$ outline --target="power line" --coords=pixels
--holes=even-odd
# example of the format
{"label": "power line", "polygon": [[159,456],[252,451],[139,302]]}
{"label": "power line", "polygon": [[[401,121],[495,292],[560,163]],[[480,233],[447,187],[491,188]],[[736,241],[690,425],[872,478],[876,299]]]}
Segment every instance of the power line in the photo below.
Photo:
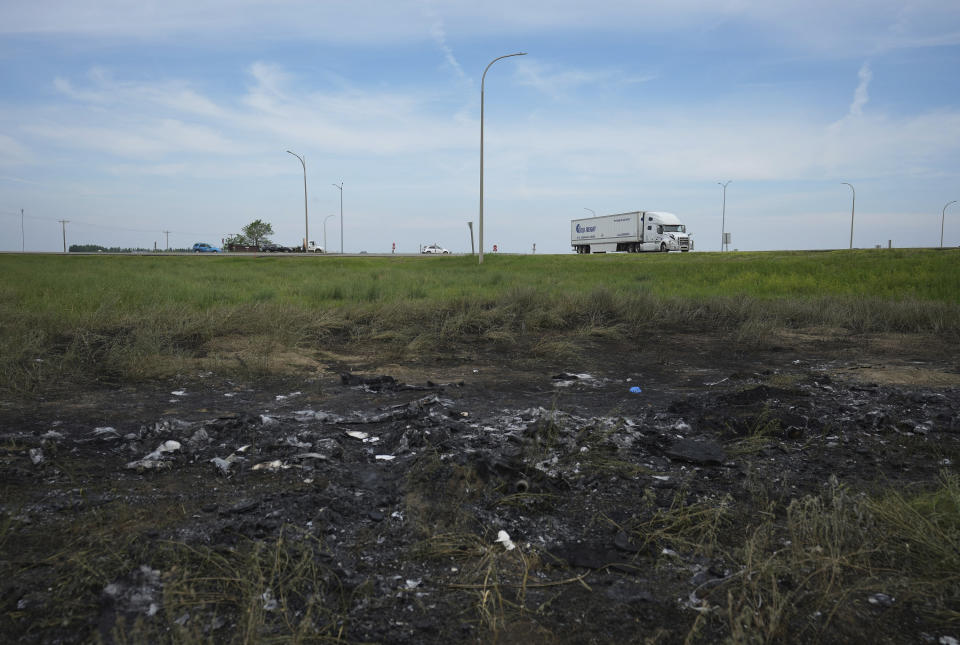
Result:
{"label": "power line", "polygon": [[[117,231],[143,233],[157,233],[158,229],[138,229],[116,226],[90,223],[78,220],[73,220],[74,226],[103,229],[113,231]],[[216,236],[220,233],[185,231],[167,231],[161,230],[160,233],[172,233],[176,235],[201,236]],[[51,218],[23,215],[27,219],[59,223],[61,220]],[[0,212],[10,216],[19,216],[22,214],[5,210]]]}

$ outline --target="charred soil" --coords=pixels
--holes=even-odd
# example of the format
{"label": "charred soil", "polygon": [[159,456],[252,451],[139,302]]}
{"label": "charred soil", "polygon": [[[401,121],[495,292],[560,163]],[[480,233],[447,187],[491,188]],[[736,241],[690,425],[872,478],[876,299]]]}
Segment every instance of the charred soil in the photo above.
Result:
{"label": "charred soil", "polygon": [[372,352],[330,362],[309,376],[250,383],[202,372],[166,382],[4,403],[0,415],[0,638],[8,643],[325,641],[403,643],[498,642],[940,642],[941,637],[960,637],[960,380],[956,347],[913,336],[839,337],[813,333],[785,336],[759,350],[702,334],[652,338],[651,349],[597,343],[587,360],[560,363],[476,352],[468,358],[387,364]]}

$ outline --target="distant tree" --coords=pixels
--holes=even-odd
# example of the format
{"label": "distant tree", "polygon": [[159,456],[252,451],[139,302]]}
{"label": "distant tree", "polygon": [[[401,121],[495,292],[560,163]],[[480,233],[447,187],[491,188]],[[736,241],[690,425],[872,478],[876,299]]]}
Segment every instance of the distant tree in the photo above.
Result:
{"label": "distant tree", "polygon": [[243,235],[247,238],[248,242],[256,246],[269,243],[268,235],[272,235],[274,232],[270,223],[258,219],[245,226],[242,230]]}
{"label": "distant tree", "polygon": [[229,234],[225,239],[224,244],[227,248],[231,245],[247,245],[251,243],[245,235],[239,234]]}

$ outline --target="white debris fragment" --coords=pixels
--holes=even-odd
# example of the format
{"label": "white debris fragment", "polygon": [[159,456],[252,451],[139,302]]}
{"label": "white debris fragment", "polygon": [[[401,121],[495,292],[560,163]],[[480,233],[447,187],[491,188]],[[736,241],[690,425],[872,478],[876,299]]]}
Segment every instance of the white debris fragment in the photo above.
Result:
{"label": "white debris fragment", "polygon": [[261,424],[265,426],[274,425],[279,423],[277,419],[266,415],[260,415]]}
{"label": "white debris fragment", "polygon": [[277,599],[272,596],[272,590],[269,588],[260,596],[263,601],[263,609],[266,611],[273,611],[277,609],[278,605]]}
{"label": "white debris fragment", "polygon": [[42,463],[45,459],[43,451],[41,448],[33,448],[29,450],[29,456],[31,461],[34,465],[38,465]]}
{"label": "white debris fragment", "polygon": [[376,436],[372,436],[365,432],[359,431],[346,431],[347,436],[359,440],[363,441],[365,443],[378,443],[380,438]]}
{"label": "white debris fragment", "polygon": [[184,396],[188,393],[184,390],[175,390],[177,391],[172,391],[171,394],[175,396]]}
{"label": "white debris fragment", "polygon": [[406,579],[405,584],[407,589],[414,589],[421,585],[422,579]]}
{"label": "white debris fragment", "polygon": [[127,463],[125,468],[138,470],[161,469],[169,467],[169,462],[163,460],[163,455],[181,450],[181,445],[178,441],[172,440],[167,440],[159,445],[157,449],[147,455],[143,458],[139,460]]}
{"label": "white debris fragment", "polygon": [[508,551],[513,550],[516,546],[510,537],[508,533],[504,530],[499,530],[498,535],[496,542],[503,544],[504,548]]}
{"label": "white debris fragment", "polygon": [[294,456],[294,459],[300,460],[313,459],[322,460],[326,460],[330,458],[326,455],[315,452],[308,452],[306,453],[301,453]]}
{"label": "white debris fragment", "polygon": [[170,462],[153,459],[143,459],[127,463],[125,467],[129,469],[141,471],[144,470],[161,470],[170,467]]}
{"label": "white debris fragment", "polygon": [[375,459],[377,460],[384,461],[391,461],[397,458],[393,455],[383,454],[379,454],[381,455],[375,455]]}
{"label": "white debris fragment", "polygon": [[945,635],[940,637],[938,641],[939,645],[960,645],[960,641],[956,638],[948,635]]}
{"label": "white debris fragment", "polygon": [[651,477],[654,479],[661,481],[669,481],[671,477],[664,475],[652,475]]}
{"label": "white debris fragment", "polygon": [[94,436],[100,436],[108,434],[119,436],[118,432],[115,428],[107,426],[108,427],[96,427],[93,432]]}
{"label": "white debris fragment", "polygon": [[269,472],[275,472],[282,469],[287,469],[291,467],[280,460],[274,460],[267,462],[262,462],[253,466],[251,470],[265,470]]}
{"label": "white debris fragment", "polygon": [[47,440],[63,439],[63,434],[54,430],[50,430],[42,435],[41,438]]}
{"label": "white debris fragment", "polygon": [[664,555],[672,557],[678,557],[679,555],[677,552],[671,549],[667,548],[663,548],[661,552],[662,555]]}
{"label": "white debris fragment", "polygon": [[868,603],[884,607],[889,607],[893,605],[895,601],[895,598],[885,593],[874,593],[868,599]]}
{"label": "white debris fragment", "polygon": [[164,454],[179,451],[181,448],[181,444],[177,441],[173,440],[169,440],[164,442],[155,450],[144,457],[144,460],[160,460]]}
{"label": "white debris fragment", "polygon": [[209,461],[212,463],[219,469],[221,473],[225,475],[228,474],[233,462],[229,460],[218,457],[214,457]]}

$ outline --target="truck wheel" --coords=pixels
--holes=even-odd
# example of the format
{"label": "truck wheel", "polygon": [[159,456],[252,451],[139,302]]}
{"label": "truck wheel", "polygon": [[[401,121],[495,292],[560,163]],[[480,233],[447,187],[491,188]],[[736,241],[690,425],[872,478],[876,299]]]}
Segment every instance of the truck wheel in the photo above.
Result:
{"label": "truck wheel", "polygon": [[665,244],[666,243],[661,243],[660,251],[663,252],[667,252],[667,248]]}

